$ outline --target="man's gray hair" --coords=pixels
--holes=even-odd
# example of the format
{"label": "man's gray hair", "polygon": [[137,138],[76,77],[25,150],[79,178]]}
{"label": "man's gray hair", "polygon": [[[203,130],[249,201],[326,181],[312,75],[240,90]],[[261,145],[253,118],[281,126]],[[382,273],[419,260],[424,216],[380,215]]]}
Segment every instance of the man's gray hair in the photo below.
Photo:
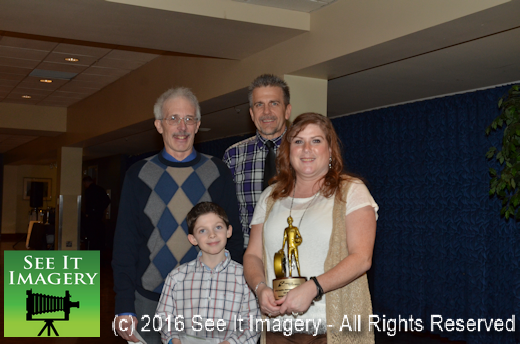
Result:
{"label": "man's gray hair", "polygon": [[159,120],[163,118],[163,106],[166,101],[173,99],[180,98],[184,98],[192,104],[195,109],[196,118],[199,120],[201,119],[200,106],[197,98],[194,94],[189,88],[183,87],[177,87],[169,89],[162,94],[157,100],[154,106],[154,115],[156,120]]}
{"label": "man's gray hair", "polygon": [[289,88],[286,82],[282,79],[272,74],[262,74],[253,80],[249,87],[248,100],[249,98],[249,104],[252,109],[253,105],[253,93],[254,89],[261,87],[279,87],[282,89],[284,98],[284,105],[286,106],[290,104],[290,95]]}

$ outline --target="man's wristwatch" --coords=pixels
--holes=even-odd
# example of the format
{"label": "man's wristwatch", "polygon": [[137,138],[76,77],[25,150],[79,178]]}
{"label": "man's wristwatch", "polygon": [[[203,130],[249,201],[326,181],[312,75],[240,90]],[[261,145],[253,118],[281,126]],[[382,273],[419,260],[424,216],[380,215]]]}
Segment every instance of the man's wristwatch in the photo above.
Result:
{"label": "man's wristwatch", "polygon": [[315,298],[314,297],[314,301],[320,301],[324,293],[324,292],[316,277],[310,277],[314,282],[316,286],[317,290],[317,294]]}

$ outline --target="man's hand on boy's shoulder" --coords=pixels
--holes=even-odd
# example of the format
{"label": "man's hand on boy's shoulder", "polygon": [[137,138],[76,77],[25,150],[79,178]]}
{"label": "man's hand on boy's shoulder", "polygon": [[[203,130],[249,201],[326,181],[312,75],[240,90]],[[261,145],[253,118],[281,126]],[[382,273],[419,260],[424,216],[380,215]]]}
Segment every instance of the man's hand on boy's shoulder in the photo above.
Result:
{"label": "man's hand on boy's shoulder", "polygon": [[172,338],[170,342],[172,344],[182,344],[180,340],[176,338]]}
{"label": "man's hand on boy's shoulder", "polygon": [[131,315],[120,315],[115,318],[114,325],[117,332],[122,339],[136,343],[140,341],[135,335],[138,322],[136,317]]}

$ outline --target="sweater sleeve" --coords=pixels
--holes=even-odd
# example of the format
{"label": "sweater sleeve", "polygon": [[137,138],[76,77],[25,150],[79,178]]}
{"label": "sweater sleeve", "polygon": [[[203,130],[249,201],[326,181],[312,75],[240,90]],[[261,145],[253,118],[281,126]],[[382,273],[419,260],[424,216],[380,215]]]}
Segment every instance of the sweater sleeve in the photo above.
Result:
{"label": "sweater sleeve", "polygon": [[215,163],[218,167],[220,176],[213,184],[210,188],[210,193],[213,200],[225,210],[233,230],[233,234],[228,240],[226,248],[230,253],[233,260],[241,264],[243,263],[244,241],[241,224],[239,218],[239,210],[236,192],[236,187],[231,175],[231,172],[223,162],[217,158],[214,158]]}
{"label": "sweater sleeve", "polygon": [[135,309],[134,305],[136,285],[135,286],[137,264],[139,252],[139,243],[140,241],[138,229],[139,225],[138,214],[138,206],[137,197],[135,193],[135,183],[138,183],[137,178],[132,178],[132,170],[129,170],[125,177],[122,190],[117,223],[114,237],[113,258],[112,263],[114,282],[114,290],[116,294],[115,301],[115,314],[127,312],[135,313]]}

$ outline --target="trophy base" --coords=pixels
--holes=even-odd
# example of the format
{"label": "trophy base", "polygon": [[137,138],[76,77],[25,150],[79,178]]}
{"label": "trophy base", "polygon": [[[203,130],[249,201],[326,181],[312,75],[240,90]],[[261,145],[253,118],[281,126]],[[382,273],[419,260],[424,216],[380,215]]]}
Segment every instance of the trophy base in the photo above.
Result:
{"label": "trophy base", "polygon": [[273,288],[275,299],[278,300],[285,296],[289,291],[308,281],[306,277],[282,277],[284,278],[273,279]]}

